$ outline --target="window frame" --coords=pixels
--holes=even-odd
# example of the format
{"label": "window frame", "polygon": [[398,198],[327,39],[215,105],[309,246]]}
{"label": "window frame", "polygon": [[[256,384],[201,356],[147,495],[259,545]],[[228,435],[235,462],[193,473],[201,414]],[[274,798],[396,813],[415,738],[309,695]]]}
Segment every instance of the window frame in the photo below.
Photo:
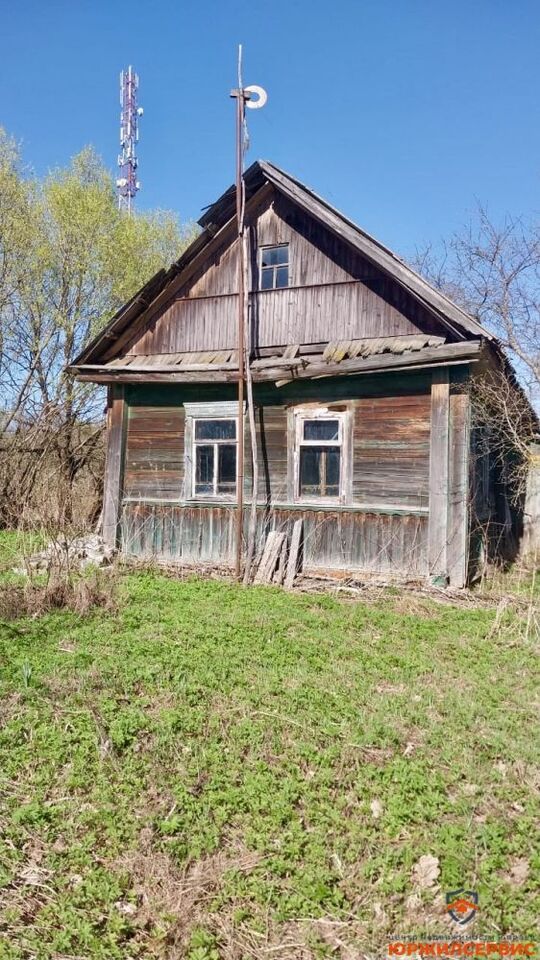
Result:
{"label": "window frame", "polygon": [[[271,244],[264,244],[258,248],[258,269],[259,273],[258,280],[258,285],[259,291],[264,292],[286,289],[290,286],[291,274],[290,242],[285,241]],[[276,249],[282,247],[287,248],[287,259],[286,263],[263,267],[262,261],[264,251]],[[275,282],[277,274],[277,270],[287,266],[287,284],[282,286],[276,286]],[[263,288],[262,284],[263,272],[263,268],[266,272],[272,270],[273,276],[273,282],[272,286]]]}
{"label": "window frame", "polygon": [[[318,504],[322,507],[340,504],[346,504],[351,502],[351,473],[350,456],[352,448],[350,434],[351,417],[348,409],[333,410],[326,407],[308,409],[304,408],[293,410],[292,434],[293,440],[291,486],[292,499],[294,503]],[[339,491],[337,496],[310,495],[300,493],[300,459],[302,447],[326,447],[340,447]],[[309,420],[338,421],[338,440],[304,440],[304,423]]]}
{"label": "window frame", "polygon": [[[208,500],[233,502],[237,500],[239,475],[238,440],[238,416],[223,413],[219,415],[198,413],[191,418],[190,452],[191,458],[191,489],[189,499],[198,500]],[[216,448],[224,445],[235,446],[235,490],[231,493],[217,492],[217,472],[219,468],[219,461]],[[210,446],[214,447],[213,491],[197,493],[196,488],[196,474],[197,460],[196,451],[198,446]],[[232,421],[235,425],[235,440],[229,438],[214,440],[196,440],[196,426],[198,422],[217,421]]]}

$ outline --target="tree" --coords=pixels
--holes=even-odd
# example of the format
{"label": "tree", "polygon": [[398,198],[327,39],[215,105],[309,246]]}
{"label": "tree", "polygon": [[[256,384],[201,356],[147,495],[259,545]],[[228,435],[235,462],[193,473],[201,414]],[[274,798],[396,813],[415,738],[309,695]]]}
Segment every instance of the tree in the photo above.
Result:
{"label": "tree", "polygon": [[[82,348],[133,293],[161,267],[178,258],[194,228],[181,228],[175,216],[164,211],[128,216],[118,210],[111,177],[92,148],[85,148],[66,169],[55,170],[42,181],[24,176],[15,144],[2,131],[0,141],[0,407],[3,411],[3,434],[12,458],[17,450],[25,464],[17,481],[23,479],[26,493],[32,492],[45,458],[55,464],[61,496],[58,506],[68,520],[73,515],[73,489],[76,478],[88,465],[100,440],[103,393],[90,385],[75,383],[65,370]],[[0,510],[13,503],[14,471],[5,469],[0,490]]]}
{"label": "tree", "polygon": [[521,383],[536,404],[540,398],[540,222],[527,222],[520,218],[507,217],[498,225],[489,218],[486,208],[479,207],[473,222],[462,233],[456,233],[438,252],[431,248],[416,258],[416,266],[432,283],[444,291],[493,332],[514,361]]}
{"label": "tree", "polygon": [[439,251],[432,248],[417,256],[415,267],[432,283],[457,302],[494,334],[513,364],[513,369],[504,359],[488,368],[471,385],[474,418],[477,425],[490,431],[492,452],[506,471],[513,472],[511,485],[518,499],[523,497],[532,445],[539,428],[531,409],[540,406],[540,223],[506,216],[500,224],[492,222],[485,208],[480,206],[471,224],[462,232],[455,234]]}

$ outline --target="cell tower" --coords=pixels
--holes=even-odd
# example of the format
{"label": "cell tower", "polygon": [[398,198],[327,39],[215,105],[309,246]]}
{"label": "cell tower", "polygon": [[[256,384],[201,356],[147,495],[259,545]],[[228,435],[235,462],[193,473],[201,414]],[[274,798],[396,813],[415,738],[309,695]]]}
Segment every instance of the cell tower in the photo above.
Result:
{"label": "cell tower", "polygon": [[132,204],[141,185],[137,179],[137,166],[136,145],[139,139],[138,128],[139,117],[143,115],[143,108],[137,105],[137,95],[139,83],[139,77],[130,65],[127,70],[120,73],[120,93],[121,115],[120,142],[122,151],[118,158],[121,175],[116,182],[118,193],[118,207],[130,213]]}

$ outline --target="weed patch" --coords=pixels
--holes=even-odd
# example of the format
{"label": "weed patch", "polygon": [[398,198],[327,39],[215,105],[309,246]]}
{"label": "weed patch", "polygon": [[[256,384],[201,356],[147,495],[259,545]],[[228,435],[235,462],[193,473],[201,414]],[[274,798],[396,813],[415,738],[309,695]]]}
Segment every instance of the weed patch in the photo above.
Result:
{"label": "weed patch", "polygon": [[474,936],[535,938],[539,903],[538,795],[539,791],[534,635],[523,632],[520,609],[431,605],[397,610],[392,595],[369,604],[194,579],[176,582],[156,573],[133,573],[123,578],[121,607],[111,611],[92,606],[84,617],[65,609],[0,623],[1,726],[0,957],[82,957],[103,960],[150,957],[198,959],[284,957],[292,960],[379,954],[388,936],[448,935],[443,892],[465,885],[479,891],[481,905]]}
{"label": "weed patch", "polygon": [[94,606],[106,611],[114,611],[116,604],[116,586],[113,574],[109,570],[105,573],[97,570],[83,574],[61,574],[48,577],[18,577],[2,583],[0,589],[0,619],[9,620],[25,617],[36,617],[55,610],[67,609],[81,616],[87,614]]}

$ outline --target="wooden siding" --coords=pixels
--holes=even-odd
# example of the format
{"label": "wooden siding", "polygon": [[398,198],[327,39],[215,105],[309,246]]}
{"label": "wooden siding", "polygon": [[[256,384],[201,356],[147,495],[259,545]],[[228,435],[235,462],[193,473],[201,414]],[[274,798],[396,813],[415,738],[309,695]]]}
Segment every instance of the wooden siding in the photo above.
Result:
{"label": "wooden siding", "polygon": [[385,396],[364,398],[356,401],[355,408],[353,475],[353,498],[355,502],[380,505],[389,504],[420,508],[429,506],[429,451],[431,406],[429,392],[412,395],[389,394]]}
{"label": "wooden siding", "polygon": [[[292,383],[281,389],[262,385],[256,390],[259,461],[259,540],[271,526],[290,525],[297,517],[304,518],[306,569],[348,570],[417,577],[427,574],[430,413],[430,372],[416,374]],[[231,563],[234,551],[234,505],[185,501],[184,464],[185,413],[183,403],[234,400],[235,388],[211,387],[204,390],[179,385],[168,387],[131,387],[127,392],[129,411],[125,464],[122,542],[125,550],[136,555],[157,555],[187,563]],[[353,427],[353,501],[346,508],[291,503],[287,430],[289,408],[312,403],[350,411]],[[250,499],[249,435],[246,430],[246,502]]]}
{"label": "wooden siding", "polygon": [[[258,448],[258,471],[259,479],[257,500],[262,504],[285,503],[288,498],[288,460],[287,437],[287,408],[283,406],[260,406],[256,411],[257,442]],[[249,424],[246,418],[245,495],[251,498],[251,486],[252,466],[251,462]]]}
{"label": "wooden siding", "polygon": [[[291,532],[294,521],[300,517],[304,520],[303,569],[307,572],[326,571],[345,571],[421,578],[427,574],[427,517],[373,514],[353,511],[322,511],[298,508],[274,509],[269,512],[262,508],[258,511],[258,541],[261,545],[269,530],[274,529]],[[126,553],[139,557],[158,557],[179,563],[233,565],[235,541],[235,508],[231,506],[188,505],[184,506],[144,503],[124,503],[122,518],[122,548]]]}
{"label": "wooden siding", "polygon": [[[382,295],[386,285],[380,282],[376,291],[358,280],[345,283],[286,288],[261,292],[250,297],[254,335],[254,348],[287,344],[324,342],[333,334],[342,339],[418,334],[420,327],[405,316]],[[235,347],[237,332],[237,297],[227,296],[177,300],[128,350],[137,355],[225,349]]]}
{"label": "wooden siding", "polygon": [[[382,507],[427,508],[429,496],[430,397],[425,378],[411,377],[408,391],[404,386],[388,387],[381,393],[356,399],[347,397],[359,388],[357,383],[342,381],[333,385],[320,381],[313,383],[303,398],[298,385],[292,386],[280,405],[274,400],[279,391],[260,391],[256,415],[259,462],[258,502],[265,504],[286,503],[290,501],[289,459],[287,421],[289,407],[311,402],[350,409],[353,421],[352,454],[352,504]],[[177,500],[184,499],[184,408],[179,395],[175,405],[152,406],[150,402],[130,405],[128,426],[124,486],[125,497]],[[245,493],[249,498],[251,491],[251,467],[248,423],[246,418],[246,436]]]}
{"label": "wooden siding", "polygon": [[182,499],[183,494],[184,470],[184,411],[182,406],[159,407],[131,406],[129,412],[124,477],[124,495],[129,497],[174,500]]}
{"label": "wooden siding", "polygon": [[[268,201],[252,220],[250,232],[251,246],[251,304],[254,347],[323,342],[331,337],[342,339],[414,334],[418,332],[441,333],[441,327],[427,309],[342,240],[278,195]],[[236,342],[237,306],[237,247],[232,230],[209,253],[203,265],[146,324],[142,330],[135,330],[120,353],[148,354],[233,348]],[[278,242],[290,244],[290,275],[288,288],[257,292],[258,274],[257,254],[259,246]]]}

